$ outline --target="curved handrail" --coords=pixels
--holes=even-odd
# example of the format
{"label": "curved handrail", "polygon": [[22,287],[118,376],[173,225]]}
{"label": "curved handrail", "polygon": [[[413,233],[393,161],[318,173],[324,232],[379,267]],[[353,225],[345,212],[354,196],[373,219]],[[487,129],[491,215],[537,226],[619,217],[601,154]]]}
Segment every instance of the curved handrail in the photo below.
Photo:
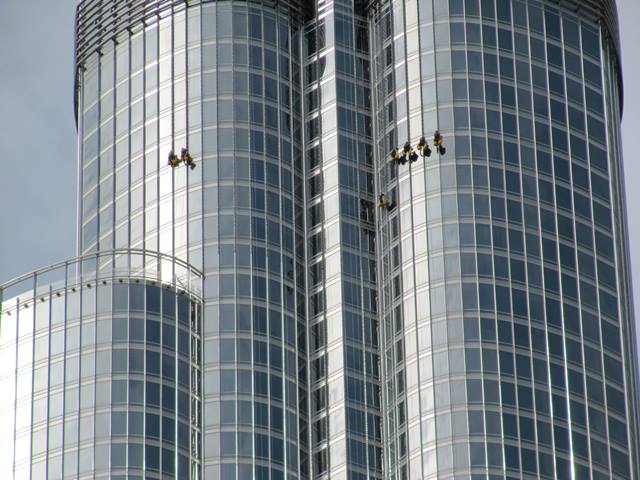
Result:
{"label": "curved handrail", "polygon": [[55,263],[19,276],[0,285],[0,302],[14,296],[14,289],[16,296],[32,291],[37,295],[86,282],[116,278],[129,278],[144,279],[171,284],[190,293],[196,297],[201,297],[203,273],[185,261],[164,253],[142,249],[114,249],[89,253]]}
{"label": "curved handrail", "polygon": [[104,250],[93,252],[70,258],[66,260],[57,262],[26,273],[0,284],[0,290],[5,290],[14,284],[19,283],[35,275],[41,275],[45,273],[85,261],[95,258],[119,255],[136,255],[136,254],[155,257],[159,259],[167,260],[184,267],[196,274],[197,277],[202,278],[204,277],[203,273],[185,261],[164,253],[142,249],[114,249],[110,250]]}

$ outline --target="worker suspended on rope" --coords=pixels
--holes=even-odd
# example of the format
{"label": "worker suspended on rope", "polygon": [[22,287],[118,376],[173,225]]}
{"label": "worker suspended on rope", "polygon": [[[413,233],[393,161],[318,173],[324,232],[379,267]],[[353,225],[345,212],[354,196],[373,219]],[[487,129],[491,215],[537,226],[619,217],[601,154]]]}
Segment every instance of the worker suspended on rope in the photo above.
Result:
{"label": "worker suspended on rope", "polygon": [[418,144],[417,143],[417,148],[420,153],[423,157],[430,157],[432,152],[424,136],[422,137],[421,137]]}
{"label": "worker suspended on rope", "polygon": [[400,162],[402,165],[406,164],[410,159],[411,151],[412,153],[412,148],[410,142],[407,141],[404,145],[402,150],[402,154],[403,154]]}
{"label": "worker suspended on rope", "polygon": [[439,131],[440,130],[436,130],[434,133],[434,138],[433,142],[434,146],[440,155],[444,155],[446,153],[446,149],[443,144],[443,137]]}
{"label": "worker suspended on rope", "polygon": [[391,210],[394,206],[393,201],[389,199],[389,198],[386,194],[382,193],[380,193],[377,198],[377,206],[380,208],[386,208],[387,210]]}
{"label": "worker suspended on rope", "polygon": [[172,149],[169,153],[168,158],[168,165],[172,167],[175,167],[179,165],[181,161],[181,159],[175,154],[173,150]]}
{"label": "worker suspended on rope", "polygon": [[180,160],[182,161],[193,170],[196,166],[196,165],[192,157],[189,153],[187,148],[183,148],[182,147]]}
{"label": "worker suspended on rope", "polygon": [[398,162],[399,160],[399,156],[398,149],[394,147],[390,153],[390,161],[393,162]]}

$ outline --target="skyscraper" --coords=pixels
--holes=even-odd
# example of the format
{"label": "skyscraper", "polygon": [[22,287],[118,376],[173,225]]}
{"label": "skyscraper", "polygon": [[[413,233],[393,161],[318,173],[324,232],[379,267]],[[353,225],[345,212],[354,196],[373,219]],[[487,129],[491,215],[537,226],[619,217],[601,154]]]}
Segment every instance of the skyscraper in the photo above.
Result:
{"label": "skyscraper", "polygon": [[0,404],[5,432],[0,467],[19,478],[208,478],[242,479],[593,478],[639,479],[638,393],[620,144],[622,85],[615,4],[611,1],[535,0],[224,0],[83,1],[78,5],[76,28],[76,107],[79,141],[78,258],[11,282],[0,289],[0,385],[9,393]]}

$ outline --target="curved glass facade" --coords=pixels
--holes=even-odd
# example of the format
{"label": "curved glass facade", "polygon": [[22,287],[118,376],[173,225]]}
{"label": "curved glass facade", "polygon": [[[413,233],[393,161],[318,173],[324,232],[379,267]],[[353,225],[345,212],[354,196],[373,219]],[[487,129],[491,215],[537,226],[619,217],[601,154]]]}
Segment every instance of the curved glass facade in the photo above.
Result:
{"label": "curved glass facade", "polygon": [[[18,478],[181,478],[359,480],[370,479],[501,478],[639,479],[637,379],[620,149],[621,85],[615,8],[611,0],[290,0],[167,0],[140,2],[85,0],[78,6],[76,36],[76,101],[80,151],[79,172],[78,249],[83,256],[0,286],[0,389],[0,420],[6,427],[0,437],[0,469]],[[448,152],[403,163],[391,161],[389,152],[439,129]],[[196,167],[167,165],[168,154],[188,148]]]}
{"label": "curved glass facade", "polygon": [[[632,317],[629,307],[624,211],[621,207],[618,70],[608,33],[586,12],[581,16],[545,1],[379,1],[373,22],[378,187],[397,204],[392,211],[381,210],[379,229],[385,417],[385,464],[389,478],[452,478],[462,476],[525,478],[637,478],[637,421]],[[438,128],[444,133],[447,153],[402,166],[386,161],[392,148],[429,134]]]}
{"label": "curved glass facade", "polygon": [[[199,366],[201,303],[196,291],[183,286],[197,283],[200,274],[187,268],[173,282],[165,280],[157,255],[155,267],[135,268],[140,253],[120,251],[86,256],[40,271],[4,285],[0,291],[0,388],[3,393],[0,400],[1,442],[0,469],[6,478],[38,478],[59,479],[97,478],[198,478],[201,460],[201,375]],[[144,253],[149,261],[153,255]]]}
{"label": "curved glass facade", "polygon": [[[204,459],[205,477],[246,478],[298,478],[301,466],[307,470],[306,345],[304,218],[303,199],[299,29],[285,2],[275,5],[241,2],[213,2],[186,8],[182,5],[166,12],[155,23],[120,34],[116,43],[108,42],[84,62],[80,80],[79,124],[82,135],[82,251],[127,246],[158,250],[185,260],[204,271]],[[195,169],[166,165],[169,150],[178,151],[187,146],[197,165]]]}

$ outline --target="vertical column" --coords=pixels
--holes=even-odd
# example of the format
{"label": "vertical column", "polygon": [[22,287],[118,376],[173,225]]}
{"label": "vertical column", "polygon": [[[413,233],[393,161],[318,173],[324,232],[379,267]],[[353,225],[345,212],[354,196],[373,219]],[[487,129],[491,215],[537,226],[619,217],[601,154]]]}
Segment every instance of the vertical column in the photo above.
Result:
{"label": "vertical column", "polygon": [[376,477],[382,474],[380,416],[380,383],[379,376],[373,176],[372,162],[369,48],[367,28],[354,3],[350,2],[327,2],[318,6],[316,20],[307,24],[305,42],[305,122],[307,225],[309,264],[309,297],[310,350],[312,473],[313,477],[352,478]]}

